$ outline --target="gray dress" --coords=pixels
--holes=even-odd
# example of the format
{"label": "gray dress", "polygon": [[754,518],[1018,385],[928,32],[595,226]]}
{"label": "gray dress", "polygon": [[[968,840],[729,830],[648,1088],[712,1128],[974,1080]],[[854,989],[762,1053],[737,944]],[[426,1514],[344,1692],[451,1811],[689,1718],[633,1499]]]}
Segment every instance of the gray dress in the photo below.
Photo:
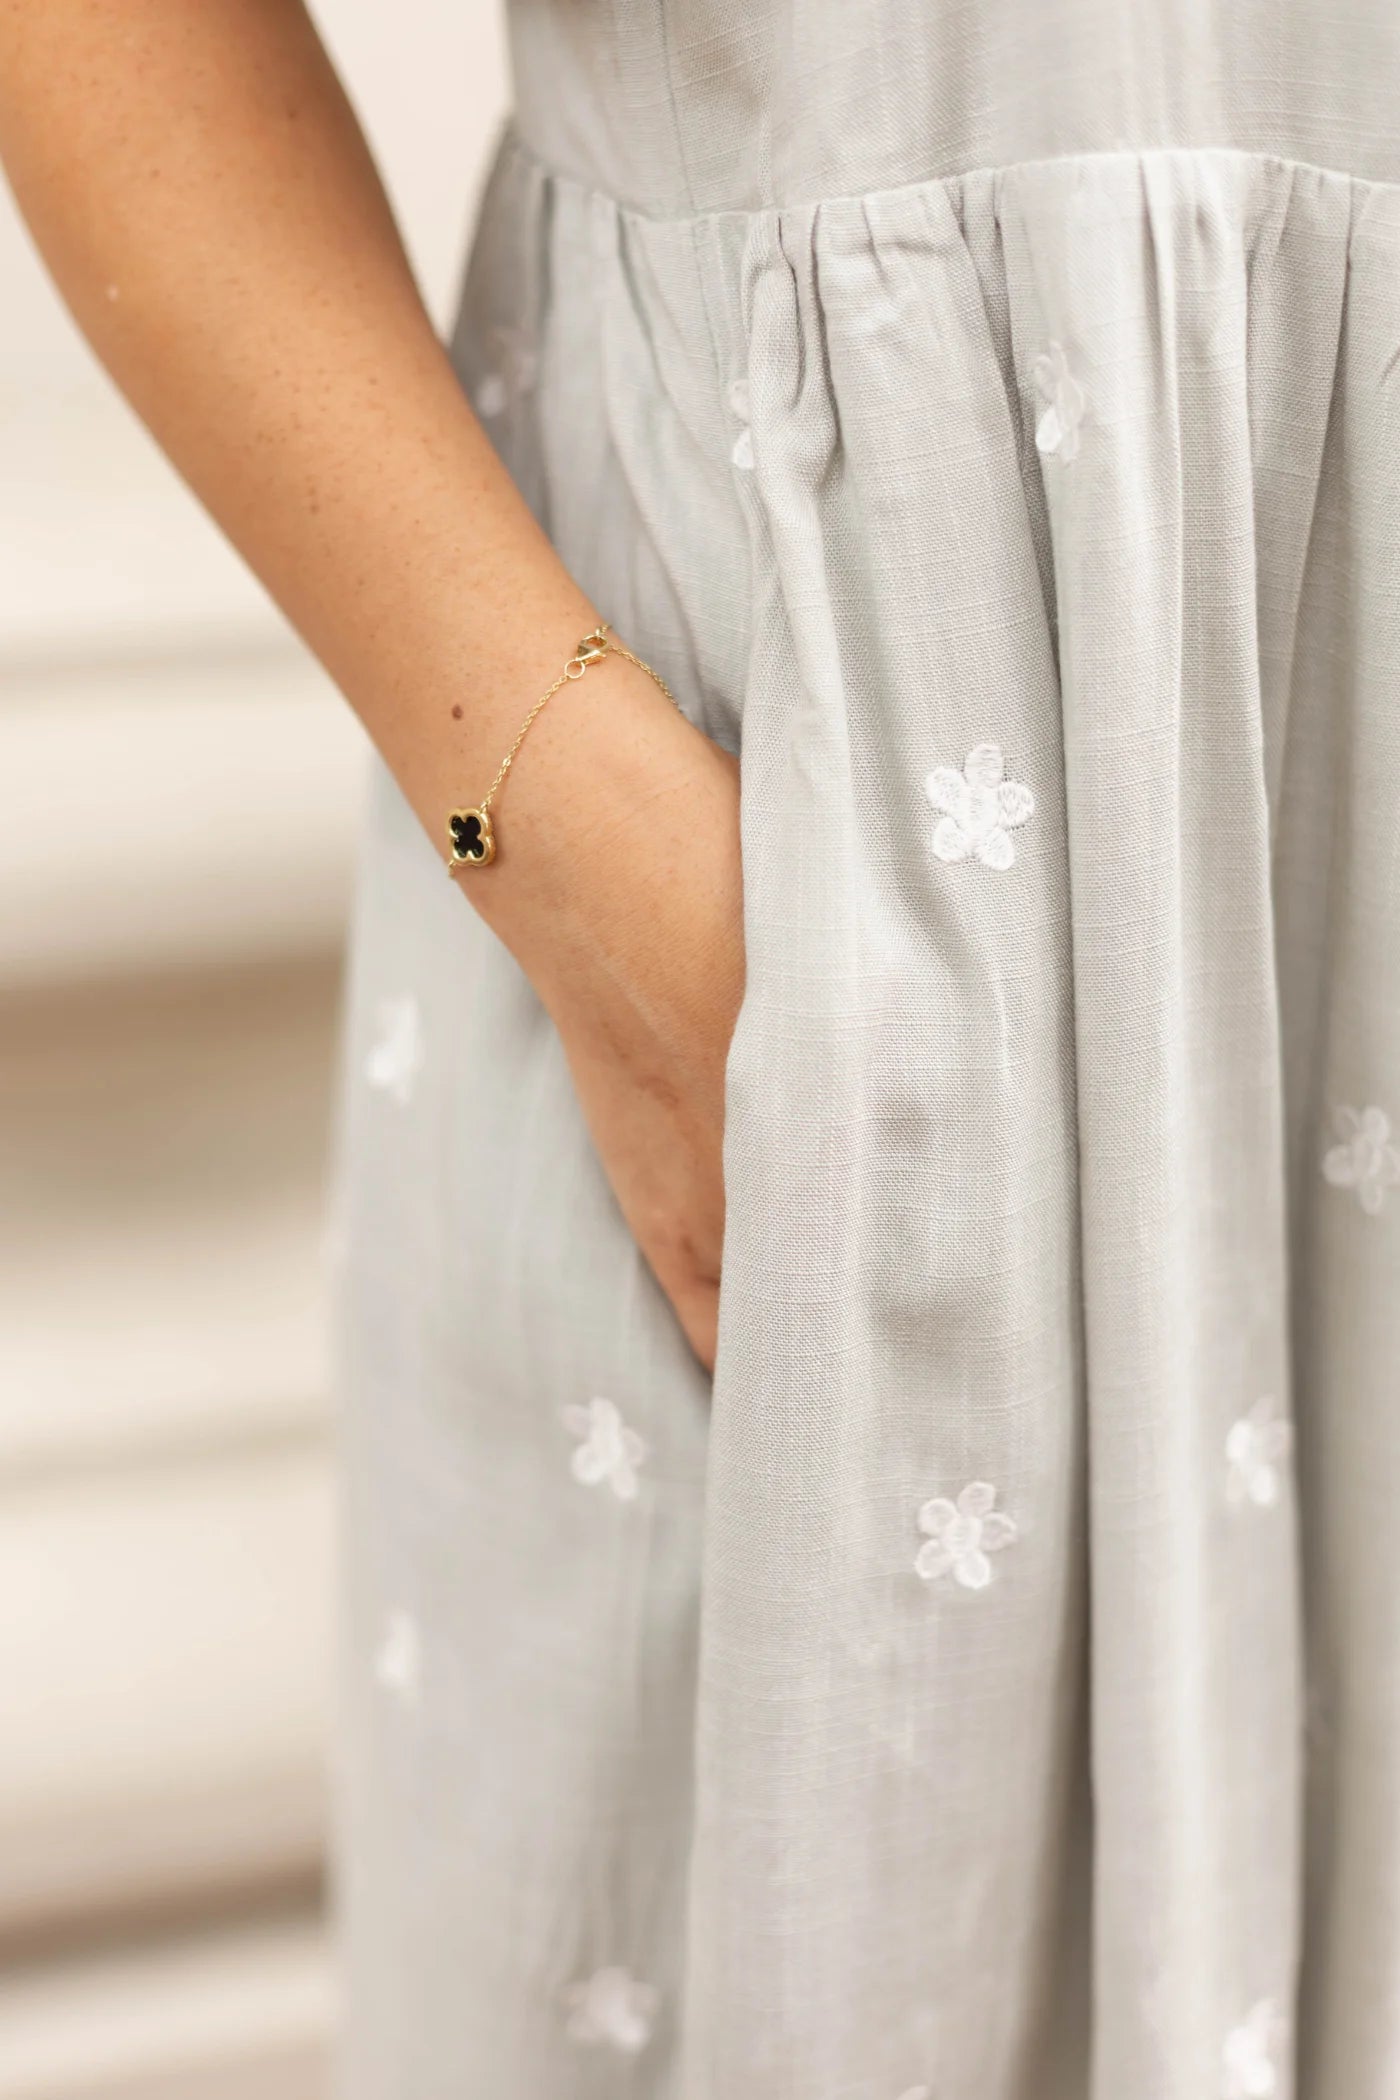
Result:
{"label": "gray dress", "polygon": [[1396,2100],[1400,2050],[1400,9],[1381,0],[516,0],[517,113],[489,185],[454,350],[463,381],[528,498],[601,613],[664,672],[695,721],[741,755],[748,989],[728,1068],[727,1223],[718,1368],[710,1389],[629,1238],[586,1137],[552,1026],[384,781],[371,820],[355,939],[345,1126],[349,1745],[342,1779],[349,2100]]}

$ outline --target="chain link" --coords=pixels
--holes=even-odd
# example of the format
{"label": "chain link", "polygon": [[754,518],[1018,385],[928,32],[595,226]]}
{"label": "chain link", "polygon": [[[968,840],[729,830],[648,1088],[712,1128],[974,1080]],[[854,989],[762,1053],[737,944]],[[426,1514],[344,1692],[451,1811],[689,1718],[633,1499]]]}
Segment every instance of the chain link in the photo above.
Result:
{"label": "chain link", "polygon": [[567,672],[560,675],[531,708],[486,793],[477,807],[483,811],[488,810],[529,730],[550,699],[569,681]]}
{"label": "chain link", "polygon": [[654,668],[612,636],[607,622],[603,622],[580,642],[576,653],[567,663],[564,670],[539,698],[527,714],[486,793],[476,808],[484,813],[488,811],[531,727],[550,700],[568,683],[581,679],[592,664],[603,661],[610,654],[623,658],[645,673],[677,709],[680,704],[666,682]]}

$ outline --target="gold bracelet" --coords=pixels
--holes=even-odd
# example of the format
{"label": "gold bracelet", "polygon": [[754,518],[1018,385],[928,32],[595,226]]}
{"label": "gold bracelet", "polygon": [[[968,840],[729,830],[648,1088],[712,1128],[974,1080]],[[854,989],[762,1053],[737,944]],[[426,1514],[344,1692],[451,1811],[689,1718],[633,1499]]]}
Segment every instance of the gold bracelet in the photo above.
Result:
{"label": "gold bracelet", "polygon": [[581,640],[563,671],[531,707],[485,795],[477,805],[453,810],[446,821],[451,850],[446,872],[453,877],[460,867],[485,867],[495,859],[498,847],[490,808],[527,734],[544,707],[566,684],[582,678],[589,667],[611,654],[624,658],[649,676],[673,705],[679,707],[674,694],[657,671],[612,636],[607,622],[603,622]]}

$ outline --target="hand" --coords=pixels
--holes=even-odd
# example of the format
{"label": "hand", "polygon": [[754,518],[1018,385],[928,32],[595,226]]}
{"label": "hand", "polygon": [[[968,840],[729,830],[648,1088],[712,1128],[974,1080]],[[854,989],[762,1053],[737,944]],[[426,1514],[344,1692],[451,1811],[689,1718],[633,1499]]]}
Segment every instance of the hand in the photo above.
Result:
{"label": "hand", "polygon": [[645,680],[616,661],[591,676],[594,706],[557,719],[555,742],[512,775],[509,820],[515,867],[504,862],[462,885],[522,961],[558,1027],[589,1128],[626,1220],[702,1365],[713,1370],[724,1217],[722,1158],[725,1064],[744,981],[737,763],[680,717]]}
{"label": "hand", "polygon": [[[743,986],[744,969],[739,877],[737,765],[717,749],[708,788],[716,806],[710,822],[691,827],[697,797],[692,790],[682,808],[655,808],[672,844],[685,843],[674,867],[655,868],[656,853],[637,841],[619,869],[619,877],[637,885],[608,966],[589,972],[560,1004],[555,1016],[592,1135],[625,1217],[702,1365],[713,1371],[725,1206],[722,1167],[725,1063]],[[721,864],[696,869],[695,837],[712,842]]]}

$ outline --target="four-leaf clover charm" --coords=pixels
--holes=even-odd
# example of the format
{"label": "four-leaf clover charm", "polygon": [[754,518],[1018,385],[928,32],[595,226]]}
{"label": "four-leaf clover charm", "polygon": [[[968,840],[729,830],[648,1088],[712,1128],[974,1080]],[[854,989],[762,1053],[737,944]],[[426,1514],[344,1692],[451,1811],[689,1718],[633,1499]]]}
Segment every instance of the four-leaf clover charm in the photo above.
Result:
{"label": "four-leaf clover charm", "polygon": [[495,859],[496,843],[490,815],[485,808],[468,808],[452,812],[447,822],[452,849],[452,866],[483,866]]}

